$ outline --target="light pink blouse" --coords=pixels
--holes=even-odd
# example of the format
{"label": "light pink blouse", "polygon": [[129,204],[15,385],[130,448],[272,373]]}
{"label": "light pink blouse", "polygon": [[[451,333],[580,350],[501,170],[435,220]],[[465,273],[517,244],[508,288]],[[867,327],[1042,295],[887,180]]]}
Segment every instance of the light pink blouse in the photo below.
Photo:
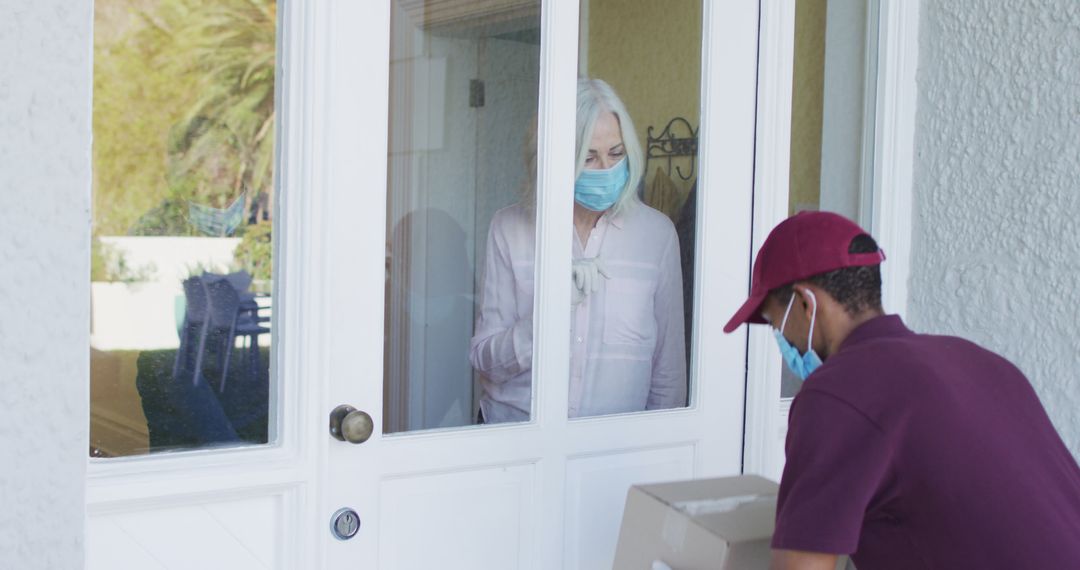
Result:
{"label": "light pink blouse", "polygon": [[[584,245],[574,233],[573,259],[600,257],[610,278],[601,278],[601,287],[572,308],[569,416],[574,417],[686,406],[687,387],[681,269],[678,239],[673,224],[666,216],[638,202],[617,216],[603,214]],[[490,226],[483,282],[480,294],[480,312],[470,346],[470,362],[481,374],[481,407],[486,423],[528,420],[531,403],[532,325],[534,282],[535,228],[533,211],[519,204],[497,211]]]}

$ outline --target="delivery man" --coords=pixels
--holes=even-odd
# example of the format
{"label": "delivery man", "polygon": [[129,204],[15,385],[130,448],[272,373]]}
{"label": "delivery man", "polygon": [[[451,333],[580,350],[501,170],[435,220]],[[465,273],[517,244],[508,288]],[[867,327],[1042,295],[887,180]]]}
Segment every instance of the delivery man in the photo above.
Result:
{"label": "delivery man", "polygon": [[771,325],[787,365],[805,381],[790,410],[785,466],[779,492],[773,547],[773,569],[833,569],[839,555],[850,554],[858,569],[1080,569],[1080,468],[1051,424],[1028,380],[1011,362],[968,341],[954,337],[915,334],[896,316],[882,313],[879,264],[886,258],[873,239],[854,223],[834,213],[807,212],[786,219],[769,234],[754,262],[750,296],[725,327],[729,333],[745,322]]}

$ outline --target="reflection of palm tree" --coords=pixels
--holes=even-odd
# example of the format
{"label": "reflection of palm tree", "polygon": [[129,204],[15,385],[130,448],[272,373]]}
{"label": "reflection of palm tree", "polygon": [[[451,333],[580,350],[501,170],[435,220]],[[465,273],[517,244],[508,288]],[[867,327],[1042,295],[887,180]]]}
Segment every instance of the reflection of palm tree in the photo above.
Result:
{"label": "reflection of palm tree", "polygon": [[171,169],[171,176],[187,177],[191,175],[216,188],[195,188],[195,195],[206,201],[215,197],[228,203],[242,192],[248,192],[248,209],[253,218],[261,208],[264,219],[270,207],[273,165],[276,8],[274,0],[217,0],[205,2],[192,2],[173,34],[177,54],[186,54],[174,63],[198,78],[199,93],[178,128],[171,146],[178,160]]}

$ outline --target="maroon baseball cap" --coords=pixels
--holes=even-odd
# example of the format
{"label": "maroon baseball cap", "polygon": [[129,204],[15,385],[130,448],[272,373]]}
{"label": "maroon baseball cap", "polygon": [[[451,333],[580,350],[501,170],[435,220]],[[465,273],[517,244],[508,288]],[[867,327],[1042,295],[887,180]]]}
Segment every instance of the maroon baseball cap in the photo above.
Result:
{"label": "maroon baseball cap", "polygon": [[842,268],[880,264],[886,258],[883,250],[871,253],[848,253],[852,238],[869,234],[856,224],[844,217],[830,212],[811,212],[807,211],[792,216],[777,225],[770,233],[758,252],[753,266],[750,296],[724,327],[724,333],[730,333],[744,323],[766,324],[760,313],[766,297],[771,290],[812,276]]}

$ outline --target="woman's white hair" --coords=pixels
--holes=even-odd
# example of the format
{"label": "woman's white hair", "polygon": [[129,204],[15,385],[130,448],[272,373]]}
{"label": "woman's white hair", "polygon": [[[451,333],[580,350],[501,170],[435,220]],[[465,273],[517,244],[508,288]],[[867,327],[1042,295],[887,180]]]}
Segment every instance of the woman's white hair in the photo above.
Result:
{"label": "woman's white hair", "polygon": [[[577,94],[575,180],[584,168],[596,121],[605,112],[613,112],[619,124],[630,175],[615,205],[611,208],[612,214],[616,215],[639,201],[637,189],[644,170],[643,153],[633,123],[625,106],[611,87],[600,79],[579,78]],[[526,134],[524,153],[526,168],[526,179],[522,191],[523,203],[530,207],[535,207],[535,186],[537,171],[537,127],[535,117]]]}
{"label": "woman's white hair", "polygon": [[619,124],[629,170],[629,177],[616,203],[611,209],[613,215],[617,215],[640,201],[637,195],[637,189],[644,172],[643,153],[631,118],[623,102],[607,83],[599,79],[579,78],[577,93],[577,125],[575,179],[582,172],[587,158],[596,120],[607,111],[613,113]]}

